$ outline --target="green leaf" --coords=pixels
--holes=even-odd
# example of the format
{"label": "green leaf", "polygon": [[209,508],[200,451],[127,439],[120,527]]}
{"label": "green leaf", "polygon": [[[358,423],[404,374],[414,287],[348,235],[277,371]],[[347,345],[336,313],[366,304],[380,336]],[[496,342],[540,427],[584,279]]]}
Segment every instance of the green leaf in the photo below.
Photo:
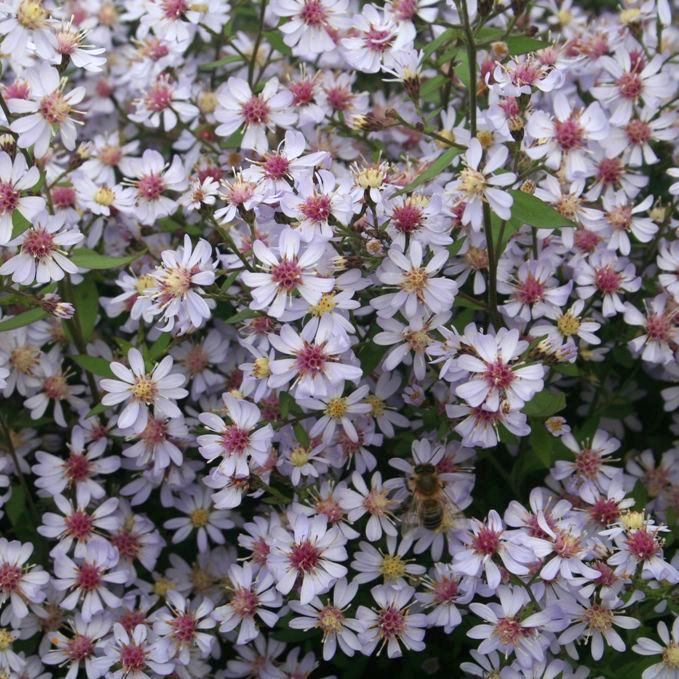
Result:
{"label": "green leaf", "polygon": [[507,244],[513,235],[519,231],[522,224],[513,218],[505,221],[501,220],[498,216],[493,213],[491,215],[491,230],[497,259],[502,255]]}
{"label": "green leaf", "polygon": [[287,56],[291,56],[292,52],[290,47],[284,43],[281,33],[277,30],[263,32],[263,35],[269,44],[269,45],[282,54]]}
{"label": "green leaf", "polygon": [[103,255],[97,252],[87,248],[79,248],[70,252],[70,258],[73,263],[80,267],[92,270],[104,270],[126,266],[141,256],[143,252],[138,253],[128,256],[118,257]]}
{"label": "green leaf", "polygon": [[25,326],[42,319],[48,315],[46,311],[40,308],[34,308],[7,319],[0,321],[0,332],[4,332],[16,329]]}
{"label": "green leaf", "polygon": [[103,358],[84,355],[76,355],[71,357],[76,364],[85,370],[97,376],[109,378],[116,378],[110,368],[110,361]]}
{"label": "green leaf", "polygon": [[210,71],[234,63],[242,62],[244,60],[242,56],[235,54],[237,55],[228,55],[219,59],[199,66],[199,71]]}
{"label": "green leaf", "polygon": [[518,190],[511,190],[510,193],[514,200],[512,208],[512,218],[521,224],[527,224],[539,228],[558,228],[564,226],[575,226],[573,222],[565,218],[548,204],[531,194]]}
{"label": "green leaf", "polygon": [[248,319],[255,318],[261,315],[260,312],[256,311],[246,308],[232,316],[223,321],[227,324],[235,324]]}
{"label": "green leaf", "polygon": [[438,97],[438,93],[448,80],[444,75],[438,75],[423,83],[419,93],[421,98],[428,101],[431,97],[433,101]]}
{"label": "green leaf", "polygon": [[11,524],[15,527],[19,525],[26,508],[26,494],[22,485],[18,484],[13,484],[12,489],[11,496],[5,505],[4,508]]}
{"label": "green leaf", "polygon": [[97,320],[99,295],[95,282],[92,278],[86,277],[82,283],[74,288],[73,302],[76,308],[76,318],[74,318],[80,325],[84,341],[87,342],[91,337]]}
{"label": "green leaf", "polygon": [[302,425],[298,422],[293,425],[295,436],[300,444],[301,443],[304,447],[309,447],[310,443],[308,434]]}
{"label": "green leaf", "polygon": [[542,391],[534,396],[522,409],[525,414],[532,417],[547,418],[563,410],[566,406],[566,399],[564,393],[558,392]]}
{"label": "green leaf", "polygon": [[86,418],[94,417],[105,412],[107,408],[103,403],[99,403],[87,413]]}
{"label": "green leaf", "polygon": [[400,195],[411,192],[423,184],[433,179],[447,169],[450,165],[455,157],[460,154],[461,149],[455,148],[449,148],[441,154],[423,171],[418,175],[414,181],[397,191],[395,195]]}
{"label": "green leaf", "polygon": [[[531,420],[531,432],[529,440],[532,456],[531,468],[547,469],[551,467],[556,459],[554,447],[554,439],[545,427],[541,420]],[[534,464],[539,461],[539,465]]]}
{"label": "green leaf", "polygon": [[550,43],[531,37],[519,35],[520,36],[511,36],[505,40],[508,47],[510,55],[520,55],[543,49],[550,46]]}
{"label": "green leaf", "polygon": [[12,239],[16,238],[28,229],[32,224],[19,212],[15,210],[12,215],[12,222],[13,226],[12,235]]}
{"label": "green leaf", "polygon": [[289,414],[291,405],[293,401],[292,397],[286,392],[281,392],[279,396],[279,408],[280,416],[281,420],[286,420]]}
{"label": "green leaf", "polygon": [[460,34],[460,29],[448,28],[433,40],[426,45],[425,46],[422,51],[423,55],[422,62],[430,56],[438,49],[446,45],[454,39]]}
{"label": "green leaf", "polygon": [[162,333],[160,337],[149,348],[147,357],[152,363],[157,361],[166,351],[171,341],[172,337],[170,333]]}

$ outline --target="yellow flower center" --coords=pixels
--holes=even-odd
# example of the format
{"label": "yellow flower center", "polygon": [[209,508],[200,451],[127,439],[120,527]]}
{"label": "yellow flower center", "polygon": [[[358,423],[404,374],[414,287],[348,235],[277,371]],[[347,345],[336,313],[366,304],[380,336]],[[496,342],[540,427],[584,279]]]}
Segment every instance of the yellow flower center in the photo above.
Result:
{"label": "yellow flower center", "polygon": [[190,519],[193,526],[197,528],[202,528],[206,526],[209,522],[210,513],[208,509],[200,507],[193,510],[190,515]]}
{"label": "yellow flower center", "polygon": [[45,26],[48,13],[43,7],[41,3],[34,0],[24,0],[20,4],[17,13],[17,21],[25,28],[31,30],[35,30]]}
{"label": "yellow flower center", "polygon": [[385,409],[384,403],[378,396],[371,394],[366,397],[366,401],[371,405],[372,409],[372,413],[374,417],[380,417],[384,415]]}
{"label": "yellow flower center", "polygon": [[146,290],[155,287],[157,283],[155,279],[149,274],[144,274],[138,278],[135,284],[135,288],[138,293],[141,294]]}
{"label": "yellow flower center", "polygon": [[679,668],[679,645],[672,643],[666,648],[663,654],[663,663],[667,666],[673,669]]}
{"label": "yellow flower center", "polygon": [[565,313],[557,321],[557,326],[562,335],[569,337],[577,334],[581,326],[580,320],[576,317],[569,313]]}
{"label": "yellow flower center", "polygon": [[463,192],[468,194],[471,196],[481,196],[483,193],[486,186],[486,180],[484,176],[481,172],[470,168],[467,168],[461,172],[460,179],[460,185]]}
{"label": "yellow flower center", "polygon": [[15,639],[14,635],[6,628],[0,628],[0,651],[5,651],[9,649]]}
{"label": "yellow flower center", "polygon": [[36,348],[28,346],[24,346],[16,349],[10,354],[10,363],[15,369],[24,374],[32,374],[33,370],[38,364],[39,351]]}
{"label": "yellow flower center", "polygon": [[115,200],[115,194],[113,190],[107,186],[103,186],[98,188],[96,192],[94,197],[94,201],[98,204],[107,207],[112,205]]}
{"label": "yellow flower center", "polygon": [[290,456],[290,461],[293,466],[298,467],[302,467],[308,462],[309,458],[309,451],[303,447],[297,447],[291,451]]}
{"label": "yellow flower center", "polygon": [[598,605],[594,605],[584,613],[584,621],[589,627],[589,628],[600,632],[604,632],[610,629],[613,625],[613,613],[608,609]]}
{"label": "yellow flower center", "polygon": [[622,514],[620,518],[621,521],[627,531],[639,530],[645,526],[646,520],[644,512],[634,511],[630,511]]}
{"label": "yellow flower center", "polygon": [[187,293],[191,286],[191,275],[190,271],[182,267],[177,267],[168,270],[165,277],[162,282],[163,293],[177,298],[182,297]]}
{"label": "yellow flower center", "polygon": [[571,12],[566,9],[560,9],[557,15],[559,22],[562,26],[566,26],[570,24],[573,20],[573,16]]}
{"label": "yellow flower center", "polygon": [[425,268],[420,267],[418,268],[414,268],[404,274],[401,283],[402,290],[412,294],[419,294],[423,292],[427,284],[428,278]]}
{"label": "yellow flower center", "polygon": [[493,144],[494,140],[494,136],[492,131],[488,130],[483,130],[478,132],[477,137],[481,145],[484,149],[488,149]]}
{"label": "yellow flower center", "polygon": [[216,109],[218,104],[218,100],[216,94],[211,91],[202,91],[198,96],[198,106],[201,112],[206,114],[214,112]]}
{"label": "yellow flower center", "polygon": [[641,14],[640,9],[636,8],[623,9],[619,14],[619,19],[622,24],[625,25],[638,22],[640,18]]}
{"label": "yellow flower center", "polygon": [[160,577],[155,583],[154,586],[154,593],[161,597],[166,597],[167,593],[175,588],[174,583],[168,579]]}
{"label": "yellow flower center", "polygon": [[311,314],[318,317],[322,316],[333,311],[336,306],[335,297],[334,293],[324,293],[321,298],[318,304],[310,308]]}
{"label": "yellow flower center", "polygon": [[355,176],[355,180],[358,186],[364,189],[379,188],[384,182],[386,178],[386,173],[382,166],[375,167],[370,167],[359,170]]}
{"label": "yellow flower center", "polygon": [[341,419],[346,414],[348,409],[346,399],[341,397],[337,397],[330,400],[327,405],[325,411],[325,415],[333,419]]}
{"label": "yellow flower center", "polygon": [[134,398],[147,404],[151,404],[155,399],[157,392],[157,387],[154,381],[151,379],[150,375],[145,375],[141,377],[137,377],[134,385],[131,390]]}
{"label": "yellow flower center", "polygon": [[404,333],[404,338],[412,350],[417,351],[424,351],[430,343],[432,341],[424,330],[418,331],[408,331]]}
{"label": "yellow flower center", "polygon": [[267,357],[261,357],[254,360],[253,376],[258,379],[262,379],[266,378],[270,375],[270,371],[269,360]]}
{"label": "yellow flower center", "polygon": [[380,569],[385,581],[392,581],[400,578],[404,576],[406,571],[405,569],[406,565],[404,561],[399,556],[393,555],[385,555],[382,562]]}

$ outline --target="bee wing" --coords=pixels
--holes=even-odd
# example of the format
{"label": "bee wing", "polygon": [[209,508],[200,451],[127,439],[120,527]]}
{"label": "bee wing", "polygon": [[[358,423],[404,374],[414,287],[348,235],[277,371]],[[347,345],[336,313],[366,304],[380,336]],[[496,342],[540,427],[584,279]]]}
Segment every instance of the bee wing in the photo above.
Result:
{"label": "bee wing", "polygon": [[410,498],[401,517],[401,533],[404,535],[421,526],[421,521],[419,511],[420,503],[415,495]]}

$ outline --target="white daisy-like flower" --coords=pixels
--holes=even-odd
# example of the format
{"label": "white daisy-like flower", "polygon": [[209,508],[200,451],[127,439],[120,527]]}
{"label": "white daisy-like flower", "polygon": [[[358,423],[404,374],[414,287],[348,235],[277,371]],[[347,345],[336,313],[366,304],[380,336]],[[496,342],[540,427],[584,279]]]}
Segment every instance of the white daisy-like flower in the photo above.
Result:
{"label": "white daisy-like flower", "polygon": [[39,180],[39,169],[34,166],[29,168],[23,154],[17,154],[13,161],[6,152],[0,151],[0,245],[6,245],[11,239],[13,228],[13,217],[15,213],[20,214],[27,222],[32,222],[34,217],[45,209],[45,199],[41,196],[22,195],[25,191],[35,186]]}

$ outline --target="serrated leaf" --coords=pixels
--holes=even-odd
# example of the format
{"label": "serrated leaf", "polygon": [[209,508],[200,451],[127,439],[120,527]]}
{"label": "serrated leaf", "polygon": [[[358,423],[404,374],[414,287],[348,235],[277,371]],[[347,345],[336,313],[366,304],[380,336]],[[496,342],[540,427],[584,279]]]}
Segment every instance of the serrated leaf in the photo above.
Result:
{"label": "serrated leaf", "polygon": [[542,391],[535,395],[522,409],[525,414],[532,417],[547,418],[563,410],[566,406],[566,399],[564,393],[560,392]]}
{"label": "serrated leaf", "polygon": [[511,36],[505,40],[509,50],[509,54],[515,56],[525,54],[546,48],[551,45],[547,42],[531,37],[518,35],[520,36]]}
{"label": "serrated leaf", "polygon": [[423,184],[435,178],[449,167],[456,156],[460,154],[461,149],[455,148],[450,148],[445,151],[436,158],[426,169],[419,173],[415,180],[395,193],[396,196],[411,192]]}
{"label": "serrated leaf", "polygon": [[531,194],[518,190],[511,190],[509,193],[513,196],[512,214],[512,218],[521,224],[527,224],[534,227],[541,228],[549,228],[553,229],[565,226],[575,226],[573,222],[567,219],[548,204]]}
{"label": "serrated leaf", "polygon": [[211,71],[224,66],[234,63],[242,62],[244,58],[237,54],[235,55],[228,55],[217,60],[200,65],[199,68],[200,71]]}
{"label": "serrated leaf", "polygon": [[48,315],[46,311],[40,308],[34,308],[7,319],[0,321],[0,332],[4,332],[20,328],[42,319]]}
{"label": "serrated leaf", "polygon": [[86,248],[79,248],[74,250],[70,254],[70,258],[73,263],[82,268],[93,270],[103,270],[117,268],[126,266],[140,257],[144,253],[138,253],[127,256],[118,257],[103,255],[93,250]]}
{"label": "serrated leaf", "polygon": [[97,376],[109,378],[116,378],[110,368],[110,362],[103,358],[84,355],[76,355],[71,357],[76,364],[85,370]]}

